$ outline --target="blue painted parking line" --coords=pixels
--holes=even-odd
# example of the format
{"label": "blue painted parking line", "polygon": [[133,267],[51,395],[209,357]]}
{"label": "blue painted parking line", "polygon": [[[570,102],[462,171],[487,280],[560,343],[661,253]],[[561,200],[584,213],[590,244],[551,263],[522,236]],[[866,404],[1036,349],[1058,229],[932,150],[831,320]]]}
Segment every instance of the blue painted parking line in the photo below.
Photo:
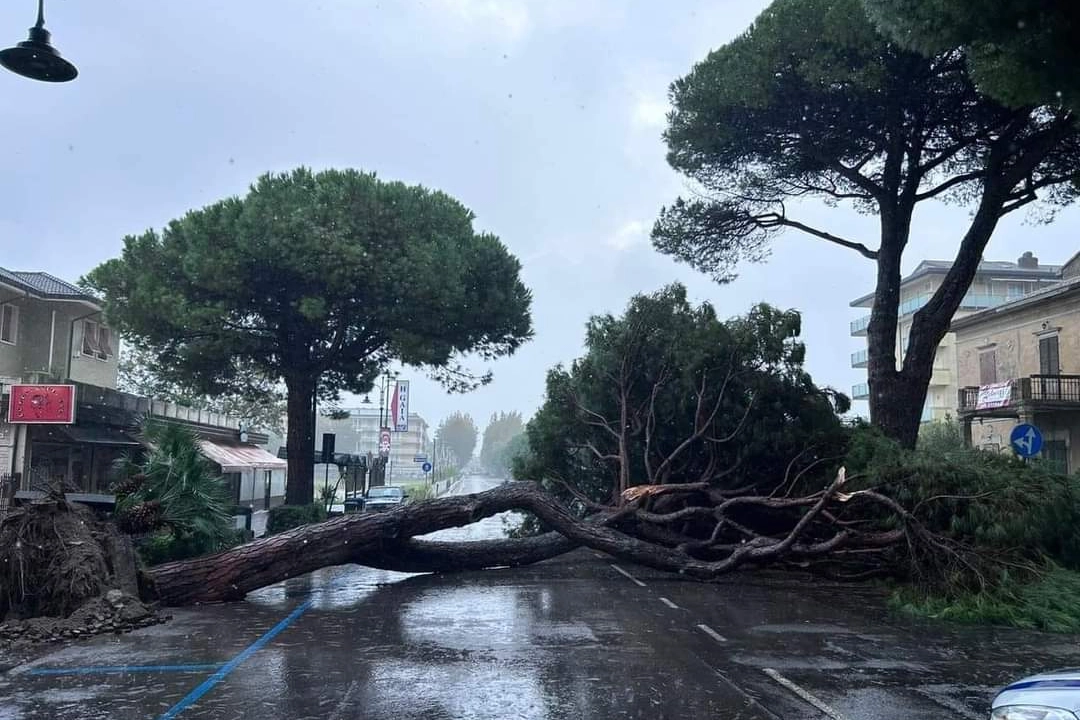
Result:
{"label": "blue painted parking line", "polygon": [[308,600],[293,610],[290,614],[250,645],[229,661],[219,668],[216,672],[195,688],[171,708],[159,717],[158,720],[171,720],[175,718],[205,695],[232,672],[242,663],[263,647],[275,637],[287,628],[309,609],[313,604],[313,600]]}
{"label": "blue painted parking line", "polygon": [[200,672],[213,671],[221,668],[222,664],[181,664],[177,665],[144,665],[76,667],[66,668],[31,668],[24,674],[36,676],[54,676],[104,674],[191,672]]}

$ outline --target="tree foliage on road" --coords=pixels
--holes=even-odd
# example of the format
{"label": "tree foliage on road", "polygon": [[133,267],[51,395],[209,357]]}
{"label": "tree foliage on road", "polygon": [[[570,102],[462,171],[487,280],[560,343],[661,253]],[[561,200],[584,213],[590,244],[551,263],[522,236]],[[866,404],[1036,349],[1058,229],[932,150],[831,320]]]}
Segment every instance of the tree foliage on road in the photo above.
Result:
{"label": "tree foliage on road", "polygon": [[633,296],[623,316],[603,315],[591,317],[586,329],[586,354],[567,368],[559,366],[548,373],[545,402],[527,427],[529,454],[516,464],[516,477],[543,480],[556,494],[578,493],[594,503],[614,503],[628,488],[642,484],[697,483],[727,487],[761,487],[820,465],[823,459],[841,457],[846,436],[835,410],[847,411],[847,398],[815,386],[803,365],[805,348],[798,338],[801,326],[800,314],[759,304],[744,316],[722,322],[710,304],[691,305],[684,286],[675,283],[653,294]]}
{"label": "tree foliage on road", "polygon": [[286,406],[283,387],[278,383],[253,375],[248,378],[245,388],[214,397],[193,393],[189,388],[161,376],[155,369],[155,353],[126,340],[121,347],[118,364],[118,389],[125,392],[233,416],[242,420],[247,428],[268,431],[278,435],[284,435]]}
{"label": "tree foliage on road", "polygon": [[302,168],[289,173],[262,175],[245,196],[226,199],[172,221],[163,229],[125,238],[122,255],[95,268],[84,281],[103,296],[109,322],[152,352],[159,375],[201,394],[217,395],[243,389],[252,376],[283,381],[287,392],[288,504],[307,505],[313,501],[314,398],[333,403],[341,391],[365,393],[388,364],[394,361],[424,369],[452,390],[465,390],[490,379],[490,374],[472,376],[459,362],[464,353],[476,353],[485,361],[513,352],[531,336],[530,294],[519,278],[520,265],[496,236],[474,231],[472,212],[446,194],[352,170],[315,172]]}
{"label": "tree foliage on road", "polygon": [[[764,260],[777,233],[792,230],[858,253],[876,265],[875,298],[868,329],[871,420],[906,447],[913,447],[937,348],[972,281],[983,253],[1001,217],[1040,200],[1045,210],[1073,202],[1080,163],[1080,132],[1071,113],[1055,106],[1009,108],[979,93],[968,72],[963,52],[950,47],[928,58],[900,48],[877,31],[858,0],[776,0],[741,37],[713,52],[670,88],[673,109],[666,134],[669,164],[696,182],[696,195],[663,209],[652,233],[656,248],[724,281],[733,279],[738,262]],[[971,209],[970,223],[956,234],[955,261],[938,290],[915,315],[906,351],[898,368],[895,344],[902,262],[917,205],[930,200],[953,201]],[[804,197],[845,204],[878,217],[880,229],[876,244],[847,237],[833,228],[811,226],[789,212]]]}
{"label": "tree foliage on road", "polygon": [[497,477],[504,477],[510,470],[513,449],[511,445],[513,440],[524,432],[524,423],[521,415],[518,411],[493,413],[483,433],[481,446],[480,459],[483,466],[488,473]]}
{"label": "tree foliage on road", "polygon": [[1074,0],[880,0],[862,0],[872,18],[888,36],[904,46],[930,56],[955,48],[963,48],[971,73],[981,90],[1012,106],[1061,104],[1080,111],[1080,14],[1080,5]]}
{"label": "tree foliage on road", "polygon": [[464,467],[472,457],[479,435],[479,431],[471,415],[459,411],[453,413],[442,421],[436,431],[435,438],[437,443],[449,448],[455,459],[457,468]]}

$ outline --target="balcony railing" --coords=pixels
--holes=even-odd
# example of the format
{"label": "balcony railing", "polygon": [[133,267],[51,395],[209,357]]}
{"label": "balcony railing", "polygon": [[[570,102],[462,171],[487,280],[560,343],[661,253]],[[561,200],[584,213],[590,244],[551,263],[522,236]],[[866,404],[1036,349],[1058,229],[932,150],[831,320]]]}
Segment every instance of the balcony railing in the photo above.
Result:
{"label": "balcony railing", "polygon": [[867,367],[868,359],[868,349],[863,349],[851,354],[851,368],[863,368]]}
{"label": "balcony railing", "polygon": [[866,330],[869,324],[870,318],[869,314],[850,322],[850,334],[853,336],[861,336],[866,334]]}
{"label": "balcony railing", "polygon": [[867,383],[859,383],[852,386],[852,399],[857,400],[865,400],[869,399],[869,388]]}
{"label": "balcony railing", "polygon": [[959,389],[958,403],[960,412],[973,412],[996,409],[1014,409],[1021,404],[1037,404],[1042,406],[1070,408],[1072,406],[1080,407],[1080,375],[1034,375],[1010,380],[1011,388],[1007,402],[992,408],[980,408],[978,403],[980,387],[974,386],[963,387]]}
{"label": "balcony railing", "polygon": [[[969,291],[963,298],[960,305],[962,309],[974,310],[992,308],[1024,296],[1015,294],[1011,296],[970,293]],[[931,294],[923,294],[901,302],[898,306],[898,316],[904,316],[915,312],[927,304],[932,296]],[[850,335],[855,336],[865,336],[871,316],[867,315],[850,322]]]}

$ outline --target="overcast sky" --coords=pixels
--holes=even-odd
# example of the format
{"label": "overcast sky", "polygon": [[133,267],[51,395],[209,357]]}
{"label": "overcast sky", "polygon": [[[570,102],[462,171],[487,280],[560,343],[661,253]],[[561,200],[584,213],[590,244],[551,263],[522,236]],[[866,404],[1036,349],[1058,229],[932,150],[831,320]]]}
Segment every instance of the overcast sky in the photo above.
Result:
{"label": "overcast sky", "polygon": [[[466,396],[452,396],[413,372],[412,408],[433,423],[458,408],[472,414],[482,426],[492,411],[517,409],[527,416],[542,402],[545,370],[581,354],[584,323],[591,314],[621,311],[631,295],[682,280],[696,300],[712,301],[722,316],[738,315],[760,300],[803,311],[808,366],[819,383],[847,390],[865,377],[848,362],[862,341],[848,335],[852,298],[872,289],[873,264],[849,251],[791,233],[779,240],[767,264],[747,266],[737,282],[723,287],[653,251],[647,236],[658,210],[683,190],[683,181],[665,164],[662,136],[669,83],[744,29],[767,3],[762,0],[655,1],[651,0],[288,0],[117,0],[96,3],[48,0],[45,13],[56,47],[81,69],[76,82],[50,86],[0,71],[5,170],[0,177],[0,267],[47,271],[72,281],[121,250],[121,239],[229,195],[242,194],[258,174],[301,166],[374,169],[381,177],[436,187],[456,196],[476,213],[478,228],[496,233],[522,261],[524,280],[534,293],[535,339],[512,357],[494,363],[495,382]],[[1045,262],[1061,262],[1077,250],[1078,213],[1070,210],[1050,226],[1025,224],[1023,217],[1009,217],[993,240],[987,258],[1013,260],[1029,248]],[[924,258],[950,259],[968,218],[965,210],[937,206],[919,213],[904,269]],[[797,209],[799,217],[875,246],[875,222],[848,209],[810,204]],[[23,40],[36,10],[33,0],[0,2],[0,42],[6,46]]]}

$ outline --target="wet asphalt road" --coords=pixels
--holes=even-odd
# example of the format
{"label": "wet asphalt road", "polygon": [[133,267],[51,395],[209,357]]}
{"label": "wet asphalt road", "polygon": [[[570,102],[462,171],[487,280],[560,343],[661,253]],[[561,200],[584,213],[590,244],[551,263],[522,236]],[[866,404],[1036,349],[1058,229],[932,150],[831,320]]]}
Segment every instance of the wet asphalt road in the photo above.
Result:
{"label": "wet asphalt road", "polygon": [[[1017,676],[1041,668],[1080,664],[1080,647],[1068,637],[907,621],[886,613],[877,589],[809,585],[789,576],[740,575],[710,586],[620,563],[585,550],[530,567],[449,576],[409,575],[352,567],[328,569],[258,591],[241,603],[175,610],[170,623],[121,636],[101,637],[56,648],[0,677],[0,720],[111,718],[258,718],[265,720],[312,718],[432,719],[481,718],[665,718],[898,720],[952,718],[984,720],[993,690]],[[503,533],[503,517],[437,535],[459,539],[491,538]],[[492,486],[495,480],[469,477],[456,491],[473,492]]]}

